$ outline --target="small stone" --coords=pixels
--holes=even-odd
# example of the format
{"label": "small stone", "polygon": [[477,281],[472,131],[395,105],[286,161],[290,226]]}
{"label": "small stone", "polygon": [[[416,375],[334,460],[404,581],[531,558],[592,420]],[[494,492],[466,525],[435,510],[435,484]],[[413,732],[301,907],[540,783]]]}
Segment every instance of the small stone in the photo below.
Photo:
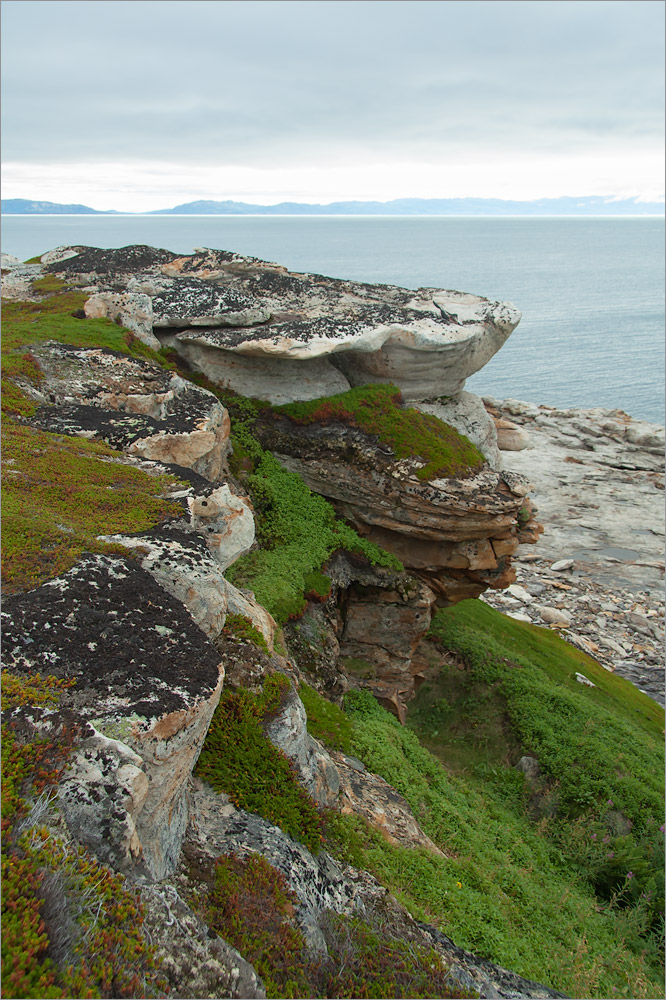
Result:
{"label": "small stone", "polygon": [[568,570],[572,568],[574,564],[574,559],[563,559],[551,564],[550,569],[555,572],[560,572]]}
{"label": "small stone", "polygon": [[573,620],[571,615],[567,611],[547,606],[539,606],[536,609],[544,622],[551,624],[557,624],[562,623],[566,625],[571,625]]}
{"label": "small stone", "polygon": [[507,616],[515,620],[524,622],[528,623],[532,623],[530,616],[522,612],[514,612],[507,612]]}
{"label": "small stone", "polygon": [[578,672],[576,672],[575,676],[577,681],[582,684],[593,688],[597,686],[584,675]]}
{"label": "small stone", "polygon": [[507,592],[524,604],[530,604],[534,601],[532,595],[523,587],[517,584],[512,584],[507,588]]}

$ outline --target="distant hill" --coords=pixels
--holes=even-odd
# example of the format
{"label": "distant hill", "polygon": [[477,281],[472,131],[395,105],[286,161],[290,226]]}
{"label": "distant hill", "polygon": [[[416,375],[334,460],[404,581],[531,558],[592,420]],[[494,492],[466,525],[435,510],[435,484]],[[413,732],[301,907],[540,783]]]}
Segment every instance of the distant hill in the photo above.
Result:
{"label": "distant hill", "polygon": [[[261,205],[229,200],[222,201],[204,200],[190,202],[170,208],[144,213],[123,213],[128,214],[176,215],[376,215],[403,216],[417,215],[438,216],[521,216],[664,215],[664,204],[657,202],[640,202],[635,199],[614,200],[600,196],[590,196],[518,201],[476,198],[434,199],[403,198],[386,202],[372,201],[343,201],[324,204],[285,202],[275,205]],[[32,201],[24,199],[2,200],[2,214],[119,214],[116,210],[100,211],[81,205],[66,205],[43,201]]]}
{"label": "distant hill", "polygon": [[115,210],[99,211],[83,205],[77,204],[66,205],[45,201],[34,201],[23,199],[3,199],[1,203],[2,214],[93,214],[97,215],[104,214],[117,214]]}
{"label": "distant hill", "polygon": [[614,201],[600,196],[519,201],[475,198],[451,199],[398,199],[387,202],[369,201],[349,201],[326,204],[310,204],[286,202],[275,205],[260,205],[231,201],[197,201],[154,212],[149,214],[223,214],[227,215],[258,214],[266,215],[297,214],[310,215],[349,214],[461,216],[468,215],[595,215],[637,214],[654,215],[664,214],[664,203],[642,203],[632,199]]}

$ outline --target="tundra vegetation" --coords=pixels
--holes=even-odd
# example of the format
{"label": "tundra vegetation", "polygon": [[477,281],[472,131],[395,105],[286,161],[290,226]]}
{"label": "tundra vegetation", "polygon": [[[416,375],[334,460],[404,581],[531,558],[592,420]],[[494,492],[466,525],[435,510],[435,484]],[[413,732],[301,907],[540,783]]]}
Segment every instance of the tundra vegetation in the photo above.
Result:
{"label": "tundra vegetation", "polygon": [[[366,692],[353,691],[338,705],[305,684],[300,689],[310,731],[324,746],[353,755],[399,790],[440,852],[397,846],[361,818],[318,809],[303,790],[289,761],[266,739],[265,725],[279,709],[289,684],[281,674],[268,675],[260,692],[225,688],[197,766],[198,775],[243,808],[259,813],[302,844],[370,872],[418,917],[442,930],[460,946],[573,997],[663,997],[664,896],[663,711],[654,702],[549,631],[506,618],[477,600],[437,612],[427,640],[431,662],[440,664],[437,678],[418,690],[403,727]],[[59,824],[50,799],[77,735],[76,721],[57,711],[68,681],[4,673],[2,759],[3,997],[144,997],[169,995],[142,926],[142,903],[132,886],[77,845]],[[64,571],[85,551],[98,549],[97,535],[143,531],[180,511],[165,496],[176,480],[145,474],[102,443],[38,431],[28,424],[35,405],[28,389],[42,378],[30,345],[46,339],[131,353],[173,368],[173,358],[150,350],[108,320],[84,320],[83,295],[48,277],[35,285],[40,301],[5,304],[3,312],[3,580],[9,592],[23,592]],[[405,943],[384,925],[329,913],[322,922],[329,958],[313,959],[294,916],[295,901],[282,875],[263,858],[223,855],[217,862],[208,885],[190,900],[210,926],[256,966],[272,997],[456,997],[438,956]],[[281,624],[329,594],[326,562],[338,548],[396,570],[398,561],[361,538],[295,475],[285,471],[252,435],[253,422],[268,406],[212,388],[231,411],[234,451],[231,471],[247,485],[257,513],[258,544],[229,574],[237,585],[250,587]],[[433,444],[439,429],[403,407],[391,387],[375,386],[312,403],[275,408],[282,418],[350,422],[391,446],[396,457],[421,456],[424,476],[473,473],[479,458],[453,435]],[[239,614],[227,619],[226,637],[262,647],[263,636]],[[20,725],[21,712],[49,714],[51,728],[38,740]],[[530,781],[514,766],[525,755],[538,759],[541,773]],[[578,685],[575,672],[584,673],[596,687]]]}

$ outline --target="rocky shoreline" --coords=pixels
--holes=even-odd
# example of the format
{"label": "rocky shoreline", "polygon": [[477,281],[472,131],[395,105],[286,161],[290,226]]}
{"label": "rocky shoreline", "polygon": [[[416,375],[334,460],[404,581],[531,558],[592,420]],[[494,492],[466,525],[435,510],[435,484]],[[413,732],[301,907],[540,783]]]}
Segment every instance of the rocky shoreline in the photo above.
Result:
{"label": "rocky shoreline", "polygon": [[634,420],[622,411],[597,408],[563,410],[509,399],[501,401],[486,396],[484,403],[494,418],[506,465],[530,480],[531,490],[544,531],[535,546],[523,545],[513,559],[517,582],[503,591],[486,591],[482,599],[497,609],[516,618],[557,629],[566,640],[596,658],[604,667],[626,678],[651,697],[664,705],[664,552],[664,427]]}

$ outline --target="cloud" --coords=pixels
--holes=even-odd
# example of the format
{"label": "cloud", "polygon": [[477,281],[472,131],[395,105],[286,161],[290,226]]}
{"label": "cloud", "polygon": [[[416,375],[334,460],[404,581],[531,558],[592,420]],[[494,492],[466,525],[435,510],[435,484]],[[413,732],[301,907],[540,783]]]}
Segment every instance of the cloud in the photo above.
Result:
{"label": "cloud", "polygon": [[545,155],[612,159],[633,143],[642,161],[650,158],[657,173],[662,140],[663,6],[650,0],[554,0],[496,0],[381,2],[358,0],[245,0],[241,2],[182,2],[10,0],[3,5],[3,151],[8,162],[28,164],[91,164],[101,178],[103,163],[156,162],[213,169],[343,171],[356,164],[360,171],[410,162],[432,168],[487,159],[528,162]]}

